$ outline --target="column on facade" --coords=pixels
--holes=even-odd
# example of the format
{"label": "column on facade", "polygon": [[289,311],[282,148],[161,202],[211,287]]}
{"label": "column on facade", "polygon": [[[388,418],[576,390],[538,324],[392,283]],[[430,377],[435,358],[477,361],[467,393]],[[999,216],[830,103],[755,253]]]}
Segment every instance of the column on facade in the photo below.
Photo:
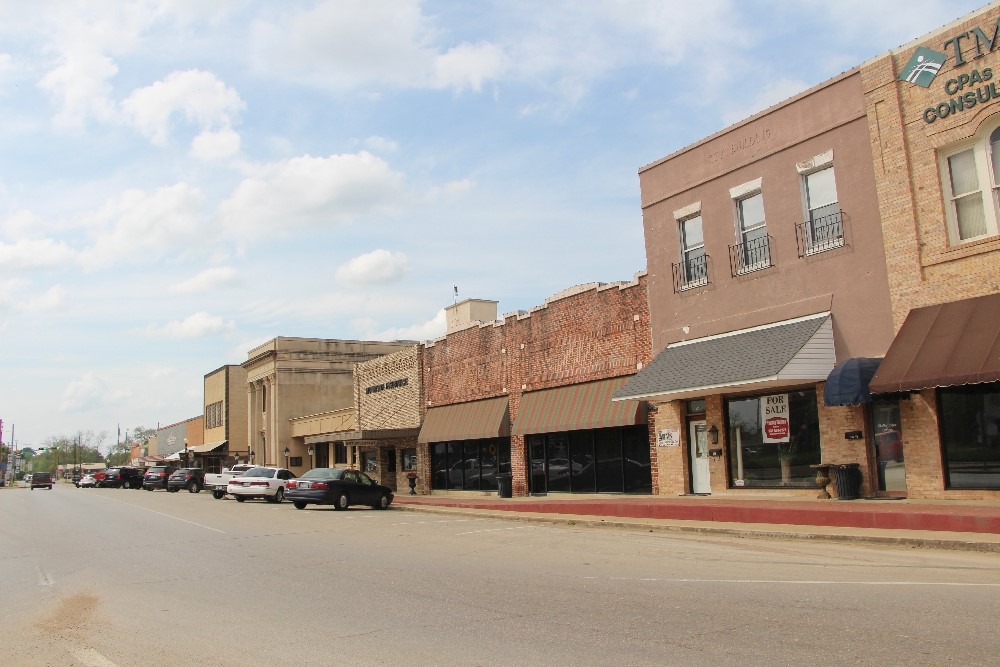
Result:
{"label": "column on facade", "polygon": [[249,449],[253,453],[250,457],[250,463],[256,463],[260,454],[256,434],[255,413],[254,409],[256,396],[256,382],[247,382],[247,445]]}

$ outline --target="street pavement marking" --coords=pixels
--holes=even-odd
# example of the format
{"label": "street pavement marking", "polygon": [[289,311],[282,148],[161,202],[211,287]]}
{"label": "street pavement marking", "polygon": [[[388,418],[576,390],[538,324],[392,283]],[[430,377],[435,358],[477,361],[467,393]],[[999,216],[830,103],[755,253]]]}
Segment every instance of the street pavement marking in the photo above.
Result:
{"label": "street pavement marking", "polygon": [[704,579],[682,578],[666,578],[606,577],[586,576],[581,579],[620,581],[677,583],[712,583],[735,584],[772,584],[795,585],[843,585],[848,584],[864,586],[923,586],[946,587],[995,587],[1000,588],[1000,583],[954,582],[885,581],[845,581],[823,580],[770,580],[748,579]]}
{"label": "street pavement marking", "polygon": [[88,648],[80,648],[72,651],[73,656],[87,667],[118,667],[118,665],[98,652]]}
{"label": "street pavement marking", "polygon": [[166,517],[170,518],[212,531],[225,534],[227,532],[222,530],[175,516],[166,513],[136,505],[123,501],[107,497],[108,496],[94,496],[103,498],[109,501],[127,505],[139,509],[154,513]]}
{"label": "street pavement marking", "polygon": [[37,564],[36,568],[38,575],[38,582],[40,586],[52,586],[56,583],[49,573],[43,571]]}
{"label": "street pavement marking", "polygon": [[526,525],[521,526],[515,526],[499,528],[477,530],[464,532],[455,534],[458,536],[491,532],[525,529],[533,529],[537,526]]}

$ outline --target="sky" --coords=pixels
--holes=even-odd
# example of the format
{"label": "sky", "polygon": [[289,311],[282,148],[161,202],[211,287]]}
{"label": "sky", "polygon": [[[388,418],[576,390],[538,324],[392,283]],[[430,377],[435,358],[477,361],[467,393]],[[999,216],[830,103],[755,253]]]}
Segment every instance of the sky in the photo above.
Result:
{"label": "sky", "polygon": [[496,300],[500,314],[533,308],[564,289],[583,283],[629,280],[646,268],[637,172],[641,167],[981,7],[965,0],[648,0],[524,0],[482,1],[358,0],[296,1],[216,0],[0,0],[0,354],[2,441],[24,447],[83,431],[106,432],[112,445],[119,429],[172,424],[202,414],[204,374],[246,360],[248,350],[277,336],[378,340],[430,340],[445,334],[444,306],[468,298]]}

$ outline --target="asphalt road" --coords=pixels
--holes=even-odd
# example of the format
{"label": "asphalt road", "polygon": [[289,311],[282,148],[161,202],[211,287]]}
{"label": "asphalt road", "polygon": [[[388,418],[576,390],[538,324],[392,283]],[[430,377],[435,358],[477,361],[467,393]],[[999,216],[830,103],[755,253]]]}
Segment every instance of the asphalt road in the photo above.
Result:
{"label": "asphalt road", "polygon": [[997,665],[1000,652],[1000,555],[650,533],[392,510],[310,508],[299,512],[288,503],[236,502],[199,494],[59,487],[52,491],[0,488],[0,665],[116,666],[199,665],[619,665]]}

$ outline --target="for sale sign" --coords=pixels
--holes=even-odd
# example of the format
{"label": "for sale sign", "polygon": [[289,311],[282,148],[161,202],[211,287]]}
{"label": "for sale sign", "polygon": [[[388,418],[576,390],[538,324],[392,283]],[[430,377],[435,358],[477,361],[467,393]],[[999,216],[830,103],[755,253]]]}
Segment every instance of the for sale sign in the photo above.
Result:
{"label": "for sale sign", "polygon": [[762,396],[760,404],[763,435],[763,443],[785,443],[789,442],[790,433],[789,422],[788,394]]}

